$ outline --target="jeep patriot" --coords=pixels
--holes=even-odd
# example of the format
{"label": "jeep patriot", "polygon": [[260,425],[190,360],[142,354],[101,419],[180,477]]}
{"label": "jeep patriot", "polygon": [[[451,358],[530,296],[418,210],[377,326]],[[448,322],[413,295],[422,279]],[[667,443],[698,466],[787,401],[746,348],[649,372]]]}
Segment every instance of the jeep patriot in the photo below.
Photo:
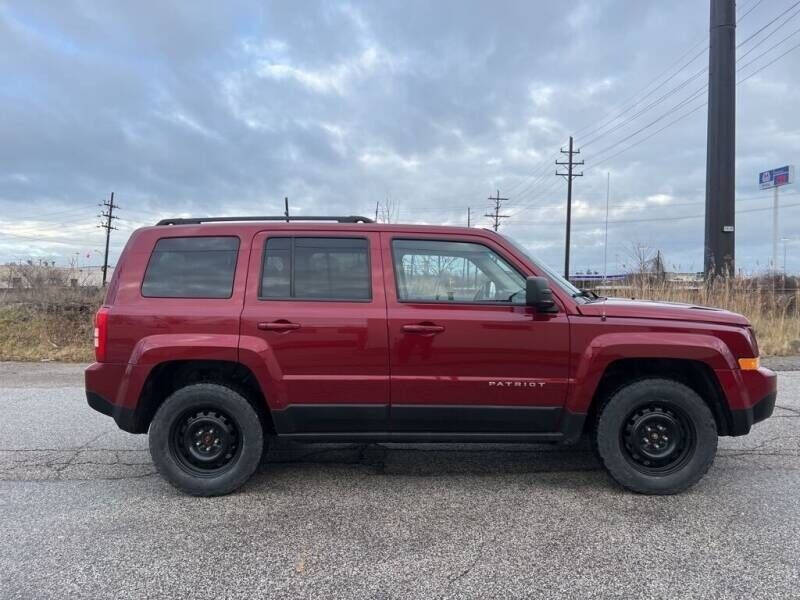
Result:
{"label": "jeep patriot", "polygon": [[712,465],[719,436],[741,436],[772,413],[776,397],[776,374],[760,365],[755,333],[746,318],[728,311],[696,306],[598,297],[578,289],[503,235],[482,229],[436,226],[378,224],[361,217],[256,217],[169,219],[133,232],[122,253],[95,321],[95,361],[85,372],[87,403],[130,433],[149,433],[149,449],[158,471],[176,488],[193,495],[220,495],[238,489],[256,471],[271,436],[303,442],[509,442],[569,444],[588,434],[604,467],[619,484],[638,493],[672,494],[694,485]]}

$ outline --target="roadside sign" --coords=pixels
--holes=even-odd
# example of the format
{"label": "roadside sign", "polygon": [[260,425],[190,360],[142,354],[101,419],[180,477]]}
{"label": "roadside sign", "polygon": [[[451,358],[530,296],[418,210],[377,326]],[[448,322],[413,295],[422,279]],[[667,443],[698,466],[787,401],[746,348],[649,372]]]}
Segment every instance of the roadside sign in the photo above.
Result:
{"label": "roadside sign", "polygon": [[767,189],[774,188],[793,183],[794,179],[794,165],[788,165],[782,167],[762,172],[759,175],[759,189]]}

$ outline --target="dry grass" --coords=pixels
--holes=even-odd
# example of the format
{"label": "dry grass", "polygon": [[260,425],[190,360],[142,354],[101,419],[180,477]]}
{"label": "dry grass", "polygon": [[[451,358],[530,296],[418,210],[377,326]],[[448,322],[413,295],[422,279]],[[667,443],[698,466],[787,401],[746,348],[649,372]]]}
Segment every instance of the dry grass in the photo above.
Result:
{"label": "dry grass", "polygon": [[700,284],[692,289],[685,284],[673,284],[663,281],[641,280],[628,289],[618,289],[613,295],[646,299],[693,304],[721,308],[744,315],[751,321],[756,333],[762,355],[789,355],[800,354],[800,313],[798,309],[799,292],[795,289],[783,290],[779,281],[774,292],[772,282],[736,278],[727,281],[721,280],[714,284]]}
{"label": "dry grass", "polygon": [[0,298],[0,360],[34,361],[49,360],[73,362],[90,362],[93,358],[92,335],[94,313],[101,302],[101,294],[95,291],[62,289],[41,291],[22,297]]}

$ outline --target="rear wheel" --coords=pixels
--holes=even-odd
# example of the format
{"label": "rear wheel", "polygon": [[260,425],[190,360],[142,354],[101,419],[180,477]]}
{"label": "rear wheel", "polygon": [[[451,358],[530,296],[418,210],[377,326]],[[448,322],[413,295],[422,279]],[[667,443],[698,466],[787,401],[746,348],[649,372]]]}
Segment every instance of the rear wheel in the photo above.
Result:
{"label": "rear wheel", "polygon": [[595,437],[596,449],[604,466],[615,480],[628,489],[643,494],[673,494],[683,491],[701,479],[712,464],[717,449],[717,430],[713,415],[703,400],[690,388],[674,380],[652,378],[636,381],[615,392],[601,410],[596,424]]}
{"label": "rear wheel", "polygon": [[187,386],[178,390],[165,400],[156,413],[149,430],[149,441],[151,456],[160,474],[177,488],[192,495],[211,496],[230,493],[245,483],[257,469],[264,445],[264,435],[259,417],[252,405],[239,393],[223,385],[203,383]]}

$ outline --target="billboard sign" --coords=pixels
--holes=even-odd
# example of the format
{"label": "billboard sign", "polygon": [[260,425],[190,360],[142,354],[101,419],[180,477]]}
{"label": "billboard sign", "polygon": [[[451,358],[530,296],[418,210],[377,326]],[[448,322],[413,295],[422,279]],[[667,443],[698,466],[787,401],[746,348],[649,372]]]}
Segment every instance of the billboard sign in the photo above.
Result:
{"label": "billboard sign", "polygon": [[759,189],[770,189],[793,183],[794,179],[794,165],[789,165],[778,168],[762,172],[759,175]]}

